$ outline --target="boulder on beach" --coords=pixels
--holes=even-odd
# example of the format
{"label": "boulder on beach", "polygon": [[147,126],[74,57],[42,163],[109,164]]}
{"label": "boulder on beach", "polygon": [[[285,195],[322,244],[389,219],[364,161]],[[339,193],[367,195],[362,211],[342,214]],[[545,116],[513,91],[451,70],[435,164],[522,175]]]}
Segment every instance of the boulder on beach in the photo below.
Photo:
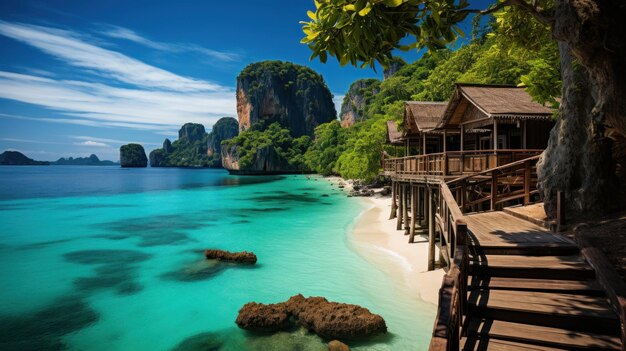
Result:
{"label": "boulder on beach", "polygon": [[231,252],[224,250],[213,249],[205,250],[205,257],[208,259],[216,259],[222,261],[234,262],[248,264],[255,264],[257,261],[257,257],[254,253],[245,251],[239,252]]}
{"label": "boulder on beach", "polygon": [[299,294],[282,303],[272,304],[248,303],[240,309],[236,322],[240,328],[253,331],[276,331],[289,327],[292,319],[305,328],[323,338],[330,340],[334,339],[345,340],[362,339],[382,333],[386,333],[387,329],[384,319],[379,315],[371,313],[368,309],[351,304],[331,302],[322,297],[305,297]]}

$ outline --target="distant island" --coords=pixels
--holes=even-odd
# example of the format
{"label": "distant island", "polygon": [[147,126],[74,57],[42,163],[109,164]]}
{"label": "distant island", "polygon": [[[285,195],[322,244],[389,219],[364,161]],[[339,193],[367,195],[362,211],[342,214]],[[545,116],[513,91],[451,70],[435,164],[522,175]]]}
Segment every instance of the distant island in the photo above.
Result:
{"label": "distant island", "polygon": [[75,158],[71,157],[67,158],[61,158],[56,161],[49,163],[52,165],[74,165],[97,166],[106,166],[117,165],[118,163],[113,161],[105,160],[101,160],[94,154],[92,154],[88,157],[79,157]]}
{"label": "distant island", "polygon": [[47,161],[37,161],[29,158],[20,152],[16,151],[4,151],[0,156],[0,165],[48,165],[51,163]]}

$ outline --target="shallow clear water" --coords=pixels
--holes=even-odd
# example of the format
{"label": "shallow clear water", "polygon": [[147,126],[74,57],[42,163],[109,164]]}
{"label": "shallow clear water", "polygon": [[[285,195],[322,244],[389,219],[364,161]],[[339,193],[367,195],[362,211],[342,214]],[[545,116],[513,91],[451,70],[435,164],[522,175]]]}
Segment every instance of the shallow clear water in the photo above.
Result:
{"label": "shallow clear water", "polygon": [[[157,169],[121,169],[117,167],[5,167],[0,168],[0,349],[141,350],[171,350],[188,338],[204,333],[199,339],[205,348],[194,348],[191,341],[179,349],[230,350],[324,350],[322,340],[301,330],[269,336],[252,335],[238,329],[234,323],[239,308],[248,301],[278,302],[298,293],[326,297],[330,300],[362,305],[386,318],[389,333],[370,342],[350,344],[358,350],[411,350],[427,348],[435,311],[433,306],[413,299],[394,289],[391,279],[352,250],[346,234],[364,206],[359,200],[348,198],[325,181],[300,176],[264,177],[234,177],[221,170]],[[229,265],[210,265],[203,259],[202,250],[207,248],[254,251],[260,260],[254,268]]]}

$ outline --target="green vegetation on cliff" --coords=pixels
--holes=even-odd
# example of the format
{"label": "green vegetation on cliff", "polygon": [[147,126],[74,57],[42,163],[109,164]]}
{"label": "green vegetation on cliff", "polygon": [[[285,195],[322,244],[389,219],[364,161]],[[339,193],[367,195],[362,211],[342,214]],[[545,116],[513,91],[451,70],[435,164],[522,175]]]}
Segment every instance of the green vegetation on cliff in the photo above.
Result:
{"label": "green vegetation on cliff", "polygon": [[143,146],[139,144],[132,143],[130,144],[122,145],[120,148],[120,163],[121,167],[147,167],[147,158]]}
{"label": "green vegetation on cliff", "polygon": [[257,159],[260,155],[265,156],[268,154],[275,155],[277,159],[271,159],[272,164],[267,166],[275,170],[305,172],[311,170],[305,163],[304,155],[311,143],[311,139],[309,136],[293,137],[290,130],[283,128],[279,123],[275,122],[266,127],[261,123],[253,125],[251,128],[241,133],[236,137],[222,142],[222,149],[235,150],[240,170],[244,171],[251,168],[260,161],[264,163],[268,160],[262,160]]}

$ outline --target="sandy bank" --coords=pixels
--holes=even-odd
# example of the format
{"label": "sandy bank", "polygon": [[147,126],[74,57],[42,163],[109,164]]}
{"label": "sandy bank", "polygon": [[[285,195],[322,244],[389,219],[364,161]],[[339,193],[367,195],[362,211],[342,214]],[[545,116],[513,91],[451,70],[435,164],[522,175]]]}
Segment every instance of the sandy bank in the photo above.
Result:
{"label": "sandy bank", "polygon": [[410,296],[414,296],[432,304],[438,304],[438,293],[444,273],[443,269],[427,272],[428,241],[426,236],[420,235],[415,235],[415,243],[409,245],[408,238],[403,231],[396,231],[396,220],[388,220],[391,204],[391,197],[370,197],[361,199],[369,206],[361,213],[349,237],[357,252],[367,260],[392,277],[398,288],[406,291]]}

